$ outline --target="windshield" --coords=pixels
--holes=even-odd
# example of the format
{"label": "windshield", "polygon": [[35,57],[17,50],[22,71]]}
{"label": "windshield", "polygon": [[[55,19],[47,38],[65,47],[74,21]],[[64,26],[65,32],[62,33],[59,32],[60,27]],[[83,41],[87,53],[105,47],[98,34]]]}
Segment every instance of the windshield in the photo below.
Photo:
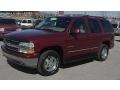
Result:
{"label": "windshield", "polygon": [[0,24],[16,24],[16,20],[12,19],[0,19]]}
{"label": "windshield", "polygon": [[117,28],[117,24],[112,24],[113,28]]}
{"label": "windshield", "polygon": [[27,21],[25,20],[23,20],[22,23],[27,23]]}
{"label": "windshield", "polygon": [[64,32],[68,26],[70,22],[71,19],[70,18],[60,17],[50,17],[48,18],[47,18],[41,22],[35,27],[36,29],[47,30],[59,32]]}

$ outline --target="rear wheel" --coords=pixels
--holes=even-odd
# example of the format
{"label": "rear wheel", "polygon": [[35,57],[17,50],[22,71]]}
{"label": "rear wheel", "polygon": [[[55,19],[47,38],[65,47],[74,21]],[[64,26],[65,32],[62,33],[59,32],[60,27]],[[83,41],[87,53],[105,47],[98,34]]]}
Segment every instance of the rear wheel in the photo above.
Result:
{"label": "rear wheel", "polygon": [[108,45],[102,44],[99,51],[97,55],[97,60],[100,61],[105,61],[107,59],[109,51],[109,49]]}
{"label": "rear wheel", "polygon": [[56,51],[52,50],[49,50],[44,52],[40,55],[38,63],[38,68],[37,66],[38,72],[42,75],[47,76],[52,75],[58,72],[60,65],[60,57],[58,53]]}

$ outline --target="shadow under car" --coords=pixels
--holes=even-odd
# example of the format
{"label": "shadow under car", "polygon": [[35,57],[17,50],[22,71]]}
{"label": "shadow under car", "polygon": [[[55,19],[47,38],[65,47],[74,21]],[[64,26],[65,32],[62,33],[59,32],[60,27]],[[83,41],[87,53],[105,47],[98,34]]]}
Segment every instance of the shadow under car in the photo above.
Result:
{"label": "shadow under car", "polygon": [[[19,65],[14,63],[9,60],[7,60],[7,62],[10,66],[19,71],[21,71],[28,74],[39,74],[37,70],[38,69],[32,68],[31,68]],[[59,67],[63,69],[74,67],[80,65],[81,65],[92,62],[93,61],[95,60],[92,59],[84,59],[86,60],[82,60],[70,63],[63,64]]]}

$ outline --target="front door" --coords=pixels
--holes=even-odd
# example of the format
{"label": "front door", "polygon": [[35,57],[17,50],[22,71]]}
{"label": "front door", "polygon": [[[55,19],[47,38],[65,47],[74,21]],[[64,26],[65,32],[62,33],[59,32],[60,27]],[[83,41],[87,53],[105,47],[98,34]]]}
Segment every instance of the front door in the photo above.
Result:
{"label": "front door", "polygon": [[70,37],[69,35],[69,40],[71,43],[71,50],[70,48],[68,52],[70,56],[71,57],[75,57],[73,56],[77,57],[76,56],[80,57],[78,56],[83,55],[87,53],[88,51],[89,45],[88,41],[89,43],[87,36],[88,38],[88,32],[85,20],[84,18],[78,18],[80,19],[76,19],[74,22],[70,32],[71,32]]}

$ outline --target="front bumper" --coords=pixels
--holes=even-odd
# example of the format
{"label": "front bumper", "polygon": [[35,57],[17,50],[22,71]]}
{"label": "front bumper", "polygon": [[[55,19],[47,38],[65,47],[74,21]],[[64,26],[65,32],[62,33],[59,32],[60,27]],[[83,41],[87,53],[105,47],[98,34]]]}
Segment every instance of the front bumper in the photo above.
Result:
{"label": "front bumper", "polygon": [[8,60],[14,63],[19,65],[33,68],[37,68],[38,58],[31,58],[19,57],[8,53],[4,50],[4,46],[0,47],[2,48],[2,52],[3,54],[7,59]]}

